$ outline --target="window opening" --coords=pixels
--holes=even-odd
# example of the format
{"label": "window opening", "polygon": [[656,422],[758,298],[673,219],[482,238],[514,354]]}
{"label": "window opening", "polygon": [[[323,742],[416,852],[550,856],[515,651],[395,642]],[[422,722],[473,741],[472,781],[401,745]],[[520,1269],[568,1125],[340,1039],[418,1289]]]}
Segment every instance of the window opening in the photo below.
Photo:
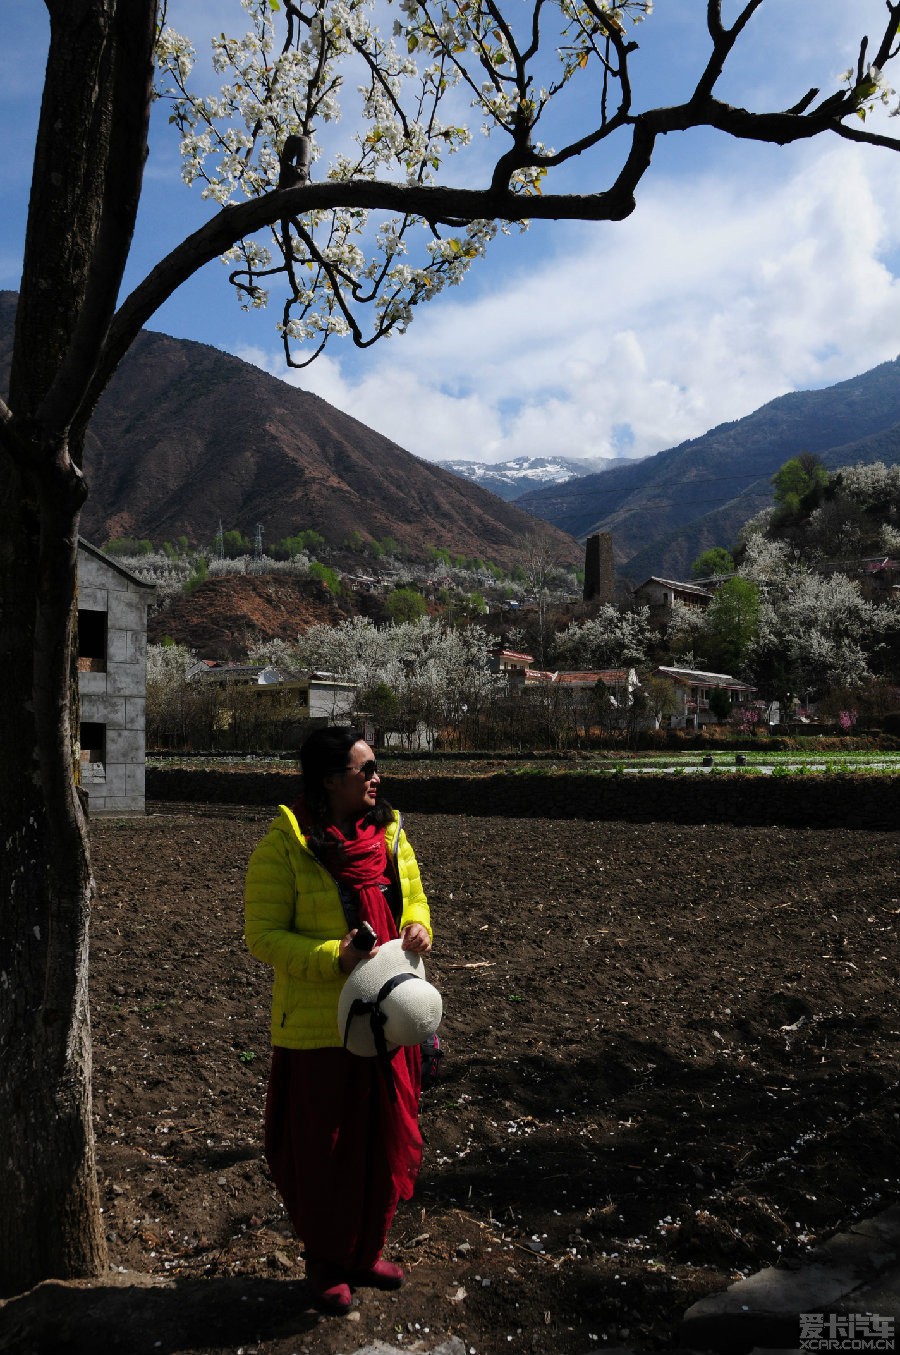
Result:
{"label": "window opening", "polygon": [[86,783],[105,779],[106,745],[106,725],[101,722],[81,722],[79,735],[82,781]]}
{"label": "window opening", "polygon": [[78,672],[105,672],[107,665],[107,612],[101,611],[78,609]]}

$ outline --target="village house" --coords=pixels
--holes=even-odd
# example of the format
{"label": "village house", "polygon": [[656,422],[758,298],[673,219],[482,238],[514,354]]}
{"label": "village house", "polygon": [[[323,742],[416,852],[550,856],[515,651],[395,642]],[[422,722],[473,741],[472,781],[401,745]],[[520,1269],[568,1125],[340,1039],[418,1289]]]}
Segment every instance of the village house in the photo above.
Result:
{"label": "village house", "polygon": [[525,674],[525,686],[547,685],[573,692],[594,690],[601,681],[607,689],[615,706],[624,711],[631,704],[634,694],[641,685],[634,668],[617,668],[619,669],[555,671],[528,670]]}
{"label": "village house", "polygon": [[78,654],[80,783],[87,795],[90,814],[142,814],[145,809],[145,741],[147,609],[155,590],[95,547],[80,538],[78,549]]}
{"label": "village house", "polygon": [[900,601],[900,561],[887,557],[863,560],[860,567],[862,595],[868,600],[877,602]]}
{"label": "village house", "polygon": [[523,682],[533,662],[533,656],[526,653],[521,653],[505,648],[499,648],[492,651],[488,663],[489,671],[505,676],[510,683]]}
{"label": "village house", "polygon": [[635,695],[642,686],[633,667],[619,669],[555,671],[528,670],[524,677],[523,690],[545,689],[549,697],[555,698],[560,710],[568,710],[573,718],[589,725],[599,714],[596,698],[596,692],[605,690],[609,698],[603,718],[610,727],[625,728],[631,715]]}
{"label": "village house", "polygon": [[634,602],[649,607],[650,623],[660,628],[666,625],[676,602],[687,607],[704,610],[710,605],[714,595],[714,588],[708,586],[708,580],[704,584],[683,582],[652,576],[634,589]]}
{"label": "village house", "polygon": [[594,670],[539,670],[532,668],[533,655],[504,648],[493,650],[489,660],[489,671],[505,676],[511,689],[523,690],[546,687],[575,696],[595,689],[601,680],[608,690],[614,706],[624,713],[632,704],[634,694],[641,685],[634,668],[625,668]]}
{"label": "village house", "polygon": [[[215,663],[202,665],[195,675],[195,681],[220,684],[248,695],[258,706],[259,713],[264,718],[281,721],[287,720],[312,725],[350,723],[356,713],[358,687],[356,683],[343,680],[330,673],[314,671],[298,672],[263,666]],[[227,710],[222,719],[227,723]]]}
{"label": "village house", "polygon": [[689,669],[660,666],[655,671],[655,675],[672,683],[676,705],[670,719],[671,728],[699,728],[717,721],[710,709],[709,702],[710,693],[717,688],[725,690],[728,694],[733,706],[748,705],[756,689],[728,674],[703,672]]}
{"label": "village house", "polygon": [[387,591],[393,580],[384,577],[365,574],[359,574],[341,573],[341,580],[357,593],[374,594]]}

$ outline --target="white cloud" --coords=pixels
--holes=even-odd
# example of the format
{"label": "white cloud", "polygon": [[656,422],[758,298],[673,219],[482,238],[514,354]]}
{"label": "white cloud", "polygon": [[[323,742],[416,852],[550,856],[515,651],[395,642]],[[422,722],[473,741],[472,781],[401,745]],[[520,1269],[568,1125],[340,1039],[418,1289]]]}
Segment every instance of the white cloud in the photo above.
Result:
{"label": "white cloud", "polygon": [[[258,348],[241,348],[237,356],[315,394],[418,455],[436,460],[459,456],[482,460],[485,445],[502,447],[503,435],[498,412],[481,395],[454,396],[424,382],[417,372],[400,367],[390,368],[381,363],[358,379],[348,380],[343,374],[339,359],[320,357],[311,367],[285,375],[282,358]],[[422,438],[413,437],[412,429],[428,430]]]}
{"label": "white cloud", "polygon": [[[737,418],[789,389],[831,384],[897,355],[900,350],[900,284],[886,262],[900,247],[900,191],[881,154],[840,148],[764,155],[755,179],[704,175],[648,185],[635,216],[620,225],[544,227],[525,243],[503,242],[506,265],[519,247],[523,262],[491,283],[481,282],[421,309],[408,334],[356,360],[342,352],[298,373],[297,382],[430,460],[456,455],[490,461],[517,454],[615,455],[623,427],[633,430],[632,456],[659,450],[725,420]],[[282,370],[279,359],[244,353],[270,370]]]}

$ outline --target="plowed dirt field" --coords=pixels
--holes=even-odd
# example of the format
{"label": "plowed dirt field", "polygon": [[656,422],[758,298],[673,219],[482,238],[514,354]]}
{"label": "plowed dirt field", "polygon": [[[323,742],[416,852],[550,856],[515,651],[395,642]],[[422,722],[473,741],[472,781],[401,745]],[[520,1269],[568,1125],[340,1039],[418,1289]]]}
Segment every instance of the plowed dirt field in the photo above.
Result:
{"label": "plowed dirt field", "polygon": [[[50,1290],[53,1329],[22,1299],[18,1317],[33,1349],[264,1355],[349,1352],[375,1339],[427,1351],[454,1333],[477,1355],[524,1350],[569,1355],[620,1345],[673,1345],[679,1316],[695,1298],[763,1265],[791,1259],[855,1218],[896,1201],[900,1055],[896,933],[900,907],[899,834],[409,815],[406,822],[432,903],[436,942],[428,973],[444,992],[444,1078],[423,1100],[424,1165],[416,1196],[397,1216],[387,1252],[409,1270],[408,1284],[397,1296],[362,1290],[350,1319],[320,1317],[309,1304],[301,1255],[262,1156],[262,1111],[268,1064],[269,975],[242,946],[242,886],[246,860],[270,818],[267,809],[158,804],[144,820],[97,822],[92,829],[98,892],[92,947],[95,1107],[101,1189],[115,1282]],[[134,1272],[168,1279],[168,1286],[139,1284]]]}

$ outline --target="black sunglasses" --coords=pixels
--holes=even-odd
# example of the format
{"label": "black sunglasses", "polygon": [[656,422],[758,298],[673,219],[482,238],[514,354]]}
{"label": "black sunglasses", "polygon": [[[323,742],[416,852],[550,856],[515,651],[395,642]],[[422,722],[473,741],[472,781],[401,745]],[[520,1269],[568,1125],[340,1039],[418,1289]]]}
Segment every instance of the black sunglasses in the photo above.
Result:
{"label": "black sunglasses", "polygon": [[375,759],[371,759],[366,761],[358,767],[347,767],[346,771],[356,771],[361,772],[364,780],[369,782],[377,771],[377,764]]}

